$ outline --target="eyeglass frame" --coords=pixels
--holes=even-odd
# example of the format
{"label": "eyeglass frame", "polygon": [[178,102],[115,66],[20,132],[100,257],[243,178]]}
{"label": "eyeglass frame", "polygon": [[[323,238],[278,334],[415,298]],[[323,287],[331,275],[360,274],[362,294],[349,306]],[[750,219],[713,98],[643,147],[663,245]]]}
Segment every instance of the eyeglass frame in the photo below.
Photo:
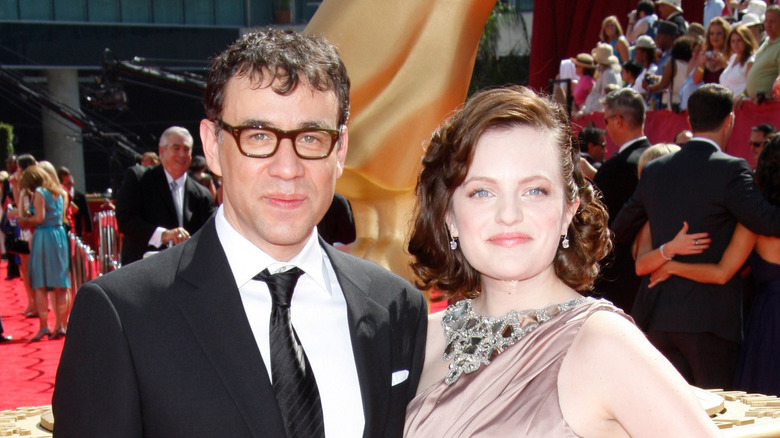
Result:
{"label": "eyeglass frame", "polygon": [[[270,158],[278,151],[280,143],[284,139],[290,139],[294,152],[299,158],[307,160],[317,160],[324,159],[330,156],[336,145],[340,142],[343,132],[341,126],[338,130],[310,127],[291,130],[286,130],[265,126],[259,123],[250,125],[233,126],[225,122],[222,119],[218,118],[213,121],[219,127],[232,135],[241,154],[251,158]],[[243,150],[240,143],[240,134],[247,129],[260,129],[269,131],[275,134],[277,138],[276,146],[269,154],[252,154]],[[295,139],[299,134],[313,131],[317,131],[324,132],[330,135],[332,140],[330,148],[325,155],[315,157],[301,156],[295,144]]]}
{"label": "eyeglass frame", "polygon": [[766,145],[769,141],[770,140],[766,139],[764,141],[758,142],[749,141],[748,144],[752,147],[761,147]]}

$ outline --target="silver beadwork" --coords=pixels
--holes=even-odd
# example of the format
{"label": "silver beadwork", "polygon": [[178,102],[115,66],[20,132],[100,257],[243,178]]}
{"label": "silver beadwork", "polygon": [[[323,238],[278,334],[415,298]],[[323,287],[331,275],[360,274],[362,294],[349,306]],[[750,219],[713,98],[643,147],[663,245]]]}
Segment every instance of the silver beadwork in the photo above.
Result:
{"label": "silver beadwork", "polygon": [[454,251],[458,248],[458,243],[457,238],[451,238],[450,241],[450,248],[453,252]]}
{"label": "silver beadwork", "polygon": [[451,385],[464,373],[468,374],[477,370],[483,364],[487,365],[497,356],[543,323],[565,311],[572,309],[593,298],[582,297],[544,308],[510,312],[502,317],[494,318],[475,314],[470,299],[465,299],[449,306],[442,319],[446,346],[442,357],[444,361],[451,361],[445,383]]}

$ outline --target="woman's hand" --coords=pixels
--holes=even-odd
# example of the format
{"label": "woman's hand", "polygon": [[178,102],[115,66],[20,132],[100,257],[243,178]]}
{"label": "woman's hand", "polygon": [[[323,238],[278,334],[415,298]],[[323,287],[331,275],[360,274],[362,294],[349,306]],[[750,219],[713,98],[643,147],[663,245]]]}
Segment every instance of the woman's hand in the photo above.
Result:
{"label": "woman's hand", "polygon": [[669,271],[669,266],[671,262],[664,264],[650,275],[650,283],[648,284],[648,288],[651,288],[660,283],[668,279],[672,275]]}
{"label": "woman's hand", "polygon": [[688,234],[687,232],[689,227],[687,222],[683,222],[682,228],[673,239],[664,245],[664,255],[667,257],[672,257],[675,255],[686,255],[699,254],[710,247],[711,240],[706,233],[696,233]]}

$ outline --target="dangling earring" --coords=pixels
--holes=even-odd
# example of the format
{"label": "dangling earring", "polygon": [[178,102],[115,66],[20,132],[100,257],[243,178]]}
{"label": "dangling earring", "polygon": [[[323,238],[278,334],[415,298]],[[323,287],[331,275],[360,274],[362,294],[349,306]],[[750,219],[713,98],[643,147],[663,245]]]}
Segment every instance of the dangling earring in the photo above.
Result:
{"label": "dangling earring", "polygon": [[569,240],[566,233],[566,235],[561,235],[561,244],[562,248],[567,249],[569,248]]}
{"label": "dangling earring", "polygon": [[458,242],[457,237],[454,237],[450,239],[450,248],[453,252],[454,251],[458,248]]}

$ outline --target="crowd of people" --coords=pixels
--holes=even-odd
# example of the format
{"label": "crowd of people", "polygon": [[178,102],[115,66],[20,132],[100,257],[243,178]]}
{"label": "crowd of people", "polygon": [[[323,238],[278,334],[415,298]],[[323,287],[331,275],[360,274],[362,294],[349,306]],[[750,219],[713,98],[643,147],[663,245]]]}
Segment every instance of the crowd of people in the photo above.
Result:
{"label": "crowd of people", "polygon": [[[70,230],[78,235],[91,231],[91,219],[84,194],[75,190],[72,175],[66,167],[55,168],[49,161],[37,161],[30,153],[18,156],[12,155],[6,160],[6,171],[1,172],[3,209],[0,230],[3,234],[2,247],[8,268],[8,279],[21,277],[27,296],[27,305],[22,315],[39,319],[39,330],[29,341],[40,341],[44,336],[54,339],[65,336],[68,316],[72,305],[74,291],[70,287],[70,247],[67,234]],[[48,327],[49,295],[55,316],[55,324],[53,328]],[[3,341],[11,340],[10,336],[2,335]]]}
{"label": "crowd of people", "polygon": [[[731,89],[739,106],[744,99],[759,103],[769,99],[780,100],[780,8],[778,4],[767,5],[763,0],[729,1],[728,6],[719,0],[709,0],[705,6],[704,23],[689,23],[683,18],[681,0],[641,0],[628,16],[628,27],[625,35],[617,16],[608,16],[603,20],[597,46],[589,53],[583,53],[561,62],[559,79],[572,79],[573,113],[581,115],[603,110],[599,103],[604,96],[616,88],[629,87],[639,92],[645,101],[647,109],[670,109],[678,112],[686,109],[690,95],[703,84],[718,83]],[[562,85],[557,91],[556,97],[564,101],[567,97]]]}

